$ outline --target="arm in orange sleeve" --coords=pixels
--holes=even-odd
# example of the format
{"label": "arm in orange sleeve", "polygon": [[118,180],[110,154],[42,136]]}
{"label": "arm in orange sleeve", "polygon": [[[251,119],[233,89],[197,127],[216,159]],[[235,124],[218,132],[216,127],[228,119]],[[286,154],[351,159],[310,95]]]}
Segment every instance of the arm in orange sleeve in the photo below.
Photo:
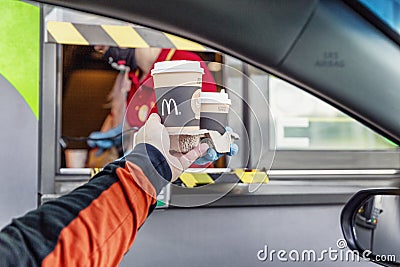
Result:
{"label": "arm in orange sleeve", "polygon": [[106,166],[103,171],[98,174],[86,184],[55,200],[47,202],[37,209],[28,213],[24,216],[14,220],[0,232],[0,258],[3,266],[117,266],[134,241],[137,231],[154,208],[156,203],[156,196],[162,188],[171,178],[171,170],[163,155],[153,146],[146,144],[138,144],[130,155]]}

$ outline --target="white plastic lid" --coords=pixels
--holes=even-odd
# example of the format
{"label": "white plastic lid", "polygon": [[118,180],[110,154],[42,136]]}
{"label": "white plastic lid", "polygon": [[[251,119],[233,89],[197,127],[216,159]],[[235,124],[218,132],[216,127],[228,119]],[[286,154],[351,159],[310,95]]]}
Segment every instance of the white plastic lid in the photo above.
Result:
{"label": "white plastic lid", "polygon": [[221,91],[222,92],[201,92],[200,97],[200,103],[209,104],[207,103],[212,103],[227,104],[231,105],[231,101],[228,96],[228,95],[223,88]]}
{"label": "white plastic lid", "polygon": [[201,67],[200,62],[196,61],[182,60],[176,60],[174,61],[164,61],[155,63],[154,66],[153,70],[151,70],[151,75],[163,73],[182,72],[195,72],[199,73],[204,74],[204,69]]}

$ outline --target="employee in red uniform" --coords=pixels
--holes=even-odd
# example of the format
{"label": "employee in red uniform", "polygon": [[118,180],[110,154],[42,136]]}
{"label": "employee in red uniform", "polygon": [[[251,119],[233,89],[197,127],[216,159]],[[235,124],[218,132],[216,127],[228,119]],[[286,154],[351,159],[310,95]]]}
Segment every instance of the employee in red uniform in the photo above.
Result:
{"label": "employee in red uniform", "polygon": [[[115,47],[101,46],[95,46],[94,49],[99,52],[103,53],[106,59],[115,69],[120,69],[126,66],[129,70],[129,78],[131,82],[131,87],[128,93],[125,118],[117,118],[112,118],[118,122],[113,125],[117,125],[125,119],[130,127],[141,127],[151,113],[157,113],[156,99],[151,72],[156,62],[175,60],[186,60],[199,61],[201,66],[204,70],[202,81],[202,91],[209,92],[216,92],[216,86],[214,78],[204,62],[197,54],[188,51],[172,49],[152,48],[145,48],[127,49]],[[104,132],[93,132],[89,138],[102,139],[104,140],[91,140],[87,143],[93,148],[98,147],[100,150],[107,149],[113,145],[120,146],[121,138],[114,139],[114,143],[108,140],[103,139],[113,137],[121,133],[122,129],[121,125]],[[210,148],[206,155],[194,163],[201,165],[209,164],[217,159],[222,155],[216,152],[214,149]],[[232,156],[238,153],[237,145],[232,145],[231,152],[227,154]]]}
{"label": "employee in red uniform", "polygon": [[55,200],[45,203],[36,210],[29,212],[24,216],[14,220],[0,232],[0,267],[16,266],[117,266],[134,241],[137,232],[156,205],[156,196],[167,182],[176,180],[180,173],[207,150],[208,146],[203,144],[179,158],[173,156],[168,152],[169,144],[168,134],[158,115],[153,114],[139,131],[136,140],[137,145],[129,155],[108,165],[98,174],[87,183],[68,194]]}
{"label": "employee in red uniform", "polygon": [[152,77],[150,71],[154,68],[154,64],[158,62],[174,60],[184,60],[199,61],[201,66],[205,70],[202,79],[202,91],[209,92],[216,92],[215,80],[202,59],[196,54],[192,52],[172,49],[152,48],[135,48],[135,60],[138,67],[136,70],[130,72],[129,77],[132,82],[131,85],[131,89],[128,94],[127,103],[127,110],[126,117],[127,121],[131,127],[141,127],[146,120],[149,114],[153,113],[157,113],[157,107],[155,104],[156,100]]}
{"label": "employee in red uniform", "polygon": [[[129,70],[129,78],[131,82],[131,87],[128,93],[127,100],[127,110],[126,117],[127,121],[131,127],[141,127],[151,113],[157,113],[157,108],[155,104],[156,100],[152,77],[150,73],[153,68],[155,63],[164,61],[177,60],[185,60],[198,61],[204,70],[202,78],[202,91],[209,92],[216,92],[216,87],[214,78],[204,62],[197,54],[188,51],[172,49],[152,48],[147,48],[125,49],[116,47],[100,46],[94,46],[95,50],[101,52],[111,65],[115,68],[120,69],[126,66]],[[116,120],[122,121],[123,118],[113,118]]]}

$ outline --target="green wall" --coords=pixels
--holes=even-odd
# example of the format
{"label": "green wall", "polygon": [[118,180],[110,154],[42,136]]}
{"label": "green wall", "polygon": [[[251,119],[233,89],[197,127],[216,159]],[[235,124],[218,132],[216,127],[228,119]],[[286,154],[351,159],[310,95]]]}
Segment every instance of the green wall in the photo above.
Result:
{"label": "green wall", "polygon": [[15,0],[0,0],[0,7],[1,14],[0,21],[0,75],[4,76],[17,90],[27,103],[37,119],[39,115],[39,87],[40,65],[40,8],[36,6]]}

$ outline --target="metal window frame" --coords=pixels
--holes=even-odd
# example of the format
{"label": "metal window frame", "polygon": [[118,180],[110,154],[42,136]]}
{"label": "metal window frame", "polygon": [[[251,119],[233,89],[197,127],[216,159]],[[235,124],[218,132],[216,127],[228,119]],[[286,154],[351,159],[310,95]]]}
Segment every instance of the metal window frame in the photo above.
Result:
{"label": "metal window frame", "polygon": [[57,46],[54,44],[43,43],[42,64],[42,84],[40,96],[41,100],[39,125],[40,125],[39,151],[41,151],[40,155],[39,178],[39,195],[45,194],[54,193],[54,183],[56,171],[56,157],[57,159],[56,150],[58,145],[56,141],[56,134],[57,109],[56,105],[57,101],[57,76]]}

